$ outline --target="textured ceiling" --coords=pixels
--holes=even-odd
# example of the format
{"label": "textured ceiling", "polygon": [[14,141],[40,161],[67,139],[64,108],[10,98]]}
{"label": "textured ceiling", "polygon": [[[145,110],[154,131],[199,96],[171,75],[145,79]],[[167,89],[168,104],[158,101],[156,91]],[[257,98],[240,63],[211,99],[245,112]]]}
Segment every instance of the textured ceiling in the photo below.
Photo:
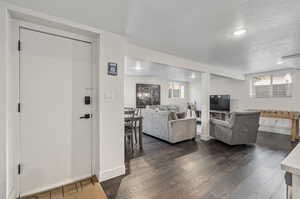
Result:
{"label": "textured ceiling", "polygon": [[[190,0],[186,1],[178,0],[65,0],[0,0],[5,1],[52,15],[65,18],[102,29],[128,36],[131,41],[142,46],[179,56],[192,59],[207,64],[228,68],[246,73],[281,69],[300,66],[300,59],[288,60],[281,65],[277,64],[278,59],[282,56],[300,52],[300,0],[294,0]],[[247,34],[239,38],[235,38],[232,33],[239,27],[244,27],[248,30]]]}
{"label": "textured ceiling", "polygon": [[[186,1],[162,0],[133,0],[129,12],[129,19],[127,29],[127,33],[133,42],[149,47],[196,60],[213,65],[226,67],[247,73],[270,70],[275,70],[280,68],[300,66],[299,60],[289,61],[281,65],[277,65],[278,59],[283,55],[300,52],[300,0],[228,0],[224,1],[216,0],[192,0]],[[232,33],[239,27],[244,27],[248,30],[247,34],[239,38],[235,38]]]}

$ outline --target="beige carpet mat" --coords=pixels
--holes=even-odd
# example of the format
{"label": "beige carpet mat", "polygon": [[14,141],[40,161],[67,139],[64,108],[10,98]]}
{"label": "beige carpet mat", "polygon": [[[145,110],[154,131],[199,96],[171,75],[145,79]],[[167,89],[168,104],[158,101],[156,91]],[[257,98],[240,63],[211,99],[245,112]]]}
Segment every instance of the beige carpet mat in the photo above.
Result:
{"label": "beige carpet mat", "polygon": [[24,197],[21,199],[107,199],[107,198],[101,186],[96,177],[85,179],[71,184],[59,187],[55,189],[50,190],[30,196]]}

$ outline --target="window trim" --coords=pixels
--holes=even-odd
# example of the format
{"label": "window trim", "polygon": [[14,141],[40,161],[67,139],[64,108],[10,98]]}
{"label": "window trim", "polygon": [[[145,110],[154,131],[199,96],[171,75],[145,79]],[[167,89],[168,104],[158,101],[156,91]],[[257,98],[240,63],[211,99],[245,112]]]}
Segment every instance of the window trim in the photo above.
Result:
{"label": "window trim", "polygon": [[[293,90],[294,76],[292,71],[280,71],[282,72],[266,73],[256,74],[251,76],[250,81],[250,96],[251,98],[262,99],[269,99],[274,98],[272,99],[288,98],[292,98],[293,96]],[[282,84],[273,84],[273,77],[276,76],[283,76],[287,75],[288,73],[291,77],[291,83],[286,84],[290,86],[290,94],[285,96],[274,96],[273,93],[273,86],[276,85],[284,85]],[[254,78],[260,76],[270,76],[270,85],[266,85],[266,86],[270,86],[269,95],[268,97],[257,97],[256,95],[256,91],[255,87],[259,87],[255,85],[254,84]]]}

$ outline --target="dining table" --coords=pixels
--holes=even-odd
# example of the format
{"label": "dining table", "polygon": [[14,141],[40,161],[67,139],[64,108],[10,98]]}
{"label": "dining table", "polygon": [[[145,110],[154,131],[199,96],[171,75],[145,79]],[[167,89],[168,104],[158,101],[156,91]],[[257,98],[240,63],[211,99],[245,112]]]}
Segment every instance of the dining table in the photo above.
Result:
{"label": "dining table", "polygon": [[[140,150],[143,150],[143,118],[142,116],[125,116],[125,122],[131,122],[129,121],[136,122],[138,121],[139,123],[139,131],[138,129],[139,135],[139,139],[138,143],[139,141],[139,146]],[[126,111],[125,110],[125,115],[126,115]]]}

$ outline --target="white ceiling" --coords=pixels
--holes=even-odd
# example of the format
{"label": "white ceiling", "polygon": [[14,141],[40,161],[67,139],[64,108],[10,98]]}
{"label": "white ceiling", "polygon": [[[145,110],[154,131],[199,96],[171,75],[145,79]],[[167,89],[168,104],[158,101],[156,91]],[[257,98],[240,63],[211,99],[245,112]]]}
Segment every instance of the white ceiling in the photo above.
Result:
{"label": "white ceiling", "polygon": [[[50,0],[46,1],[36,0],[0,0],[10,2],[25,7],[44,12],[51,15],[62,17],[105,30],[127,35],[132,42],[143,46],[216,66],[225,67],[246,73],[248,73],[300,66],[300,59],[293,59],[278,66],[277,61],[282,56],[300,52],[300,0],[191,0],[187,1],[177,0],[64,0]],[[248,30],[247,34],[239,38],[234,38],[232,33],[239,27],[244,27]]]}
{"label": "white ceiling", "polygon": [[[126,58],[125,70],[125,74],[127,75],[138,76],[155,77],[168,80],[179,81],[189,82],[196,81],[200,81],[201,77],[201,73],[195,71],[189,70],[184,69],[166,65],[157,63],[143,61],[130,58]],[[137,62],[140,62],[140,70],[136,70]],[[194,78],[191,77],[194,76]]]}
{"label": "white ceiling", "polygon": [[[295,66],[300,66],[300,60],[277,65],[278,59],[284,55],[300,52],[300,0],[294,0],[196,0],[183,1],[165,0],[134,0],[130,12],[127,33],[132,40],[139,44],[145,45],[154,49],[159,49],[177,55],[186,57],[216,66],[223,66],[248,73],[269,70],[275,70],[281,68]],[[239,27],[245,27],[249,31],[246,35],[240,38],[234,38],[232,33]]]}

